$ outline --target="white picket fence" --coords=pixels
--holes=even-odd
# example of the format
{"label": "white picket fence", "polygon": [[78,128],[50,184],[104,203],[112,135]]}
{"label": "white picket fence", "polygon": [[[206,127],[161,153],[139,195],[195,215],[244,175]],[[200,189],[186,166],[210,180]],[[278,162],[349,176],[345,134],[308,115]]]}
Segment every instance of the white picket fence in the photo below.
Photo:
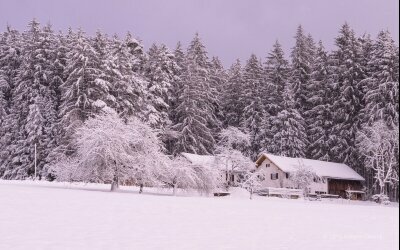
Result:
{"label": "white picket fence", "polygon": [[303,191],[300,189],[279,188],[268,187],[269,188],[262,189],[257,192],[259,195],[270,196],[289,197],[299,197],[303,196]]}

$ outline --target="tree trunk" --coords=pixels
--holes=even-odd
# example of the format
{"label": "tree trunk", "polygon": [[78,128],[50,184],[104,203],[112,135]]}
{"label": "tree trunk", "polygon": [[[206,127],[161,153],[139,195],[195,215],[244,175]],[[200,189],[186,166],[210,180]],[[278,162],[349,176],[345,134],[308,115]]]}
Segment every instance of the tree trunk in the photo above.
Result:
{"label": "tree trunk", "polygon": [[116,177],[115,175],[112,183],[111,186],[111,191],[116,191],[119,187],[119,183],[117,175]]}
{"label": "tree trunk", "polygon": [[386,194],[385,189],[385,185],[380,185],[380,193],[381,195],[385,195]]}
{"label": "tree trunk", "polygon": [[173,186],[173,196],[176,196],[177,189],[177,185],[175,183]]}
{"label": "tree trunk", "polygon": [[250,200],[252,200],[253,192],[253,188],[250,188]]}
{"label": "tree trunk", "polygon": [[143,184],[140,184],[139,194],[141,194],[143,191]]}

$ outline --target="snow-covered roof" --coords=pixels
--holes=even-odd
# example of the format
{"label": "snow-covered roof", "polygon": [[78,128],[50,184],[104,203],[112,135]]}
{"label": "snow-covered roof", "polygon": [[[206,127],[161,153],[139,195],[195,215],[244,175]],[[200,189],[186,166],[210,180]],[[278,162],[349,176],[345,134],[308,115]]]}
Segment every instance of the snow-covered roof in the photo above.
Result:
{"label": "snow-covered roof", "polygon": [[324,161],[314,160],[302,158],[294,158],[274,155],[267,153],[262,153],[256,162],[258,167],[266,157],[279,168],[284,172],[290,173],[295,171],[301,163],[302,164],[307,167],[313,170],[318,176],[322,177],[326,177],[334,179],[357,180],[362,181],[366,180],[355,171],[351,168],[345,164],[341,163],[337,163]]}
{"label": "snow-covered roof", "polygon": [[215,167],[221,170],[226,170],[227,166],[229,168],[231,167],[229,163],[228,161],[228,163],[221,157],[216,156],[212,155],[200,155],[189,153],[181,153],[182,157],[183,156],[189,161],[193,164],[207,167],[211,167],[215,168]]}

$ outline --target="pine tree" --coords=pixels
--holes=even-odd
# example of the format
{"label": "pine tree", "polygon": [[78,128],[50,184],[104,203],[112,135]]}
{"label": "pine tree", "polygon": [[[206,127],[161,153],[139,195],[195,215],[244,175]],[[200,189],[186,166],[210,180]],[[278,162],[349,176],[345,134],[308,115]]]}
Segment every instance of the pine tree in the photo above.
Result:
{"label": "pine tree", "polygon": [[17,128],[17,116],[12,107],[13,103],[12,96],[16,83],[16,76],[18,72],[21,60],[21,46],[20,42],[21,40],[20,33],[8,26],[6,31],[0,36],[0,177],[2,177],[6,169],[10,164],[11,160],[12,160],[10,154],[13,150],[15,144],[13,141],[17,132],[15,128]]}
{"label": "pine tree", "polygon": [[[142,60],[141,48],[142,46],[133,42],[133,39],[129,33],[123,41],[121,41],[115,36],[110,46],[110,58],[108,61],[108,75],[112,86],[109,92],[112,97],[113,95],[115,106],[113,107],[119,114],[119,115],[125,119],[133,115],[140,118],[144,118],[146,113],[145,109],[147,88],[148,82],[141,73],[139,73],[134,69],[138,68],[138,61]],[[132,52],[132,48],[133,44],[136,44],[137,49]]]}
{"label": "pine tree", "polygon": [[173,53],[174,57],[174,80],[172,83],[171,90],[169,115],[170,119],[172,122],[172,124],[176,124],[178,119],[175,112],[176,109],[179,104],[178,98],[182,94],[183,88],[183,75],[185,74],[186,70],[186,57],[181,44],[182,43],[178,42],[175,49]]}
{"label": "pine tree", "polygon": [[271,130],[273,134],[273,138],[272,143],[270,147],[270,151],[278,154],[283,156],[294,157],[305,157],[307,141],[306,126],[304,119],[295,107],[293,95],[290,87],[286,85],[283,94],[283,105],[284,109],[277,114],[274,118],[272,122]]}
{"label": "pine tree", "polygon": [[331,59],[331,75],[333,83],[333,97],[332,115],[334,120],[330,138],[331,151],[334,158],[331,160],[346,163],[356,169],[360,166],[357,161],[358,156],[355,144],[355,137],[360,125],[361,117],[360,113],[363,96],[363,92],[361,88],[361,81],[364,76],[361,63],[361,46],[354,32],[347,23],[343,25],[335,42],[338,49],[333,52]]}
{"label": "pine tree", "polygon": [[243,82],[242,67],[239,59],[230,67],[228,74],[228,78],[227,82],[223,91],[223,111],[225,119],[224,120],[224,127],[230,126],[239,127],[243,121],[243,117],[242,117],[244,106],[241,99],[243,94]]}
{"label": "pine tree", "polygon": [[285,59],[283,50],[279,42],[277,40],[271,52],[268,55],[266,59],[265,66],[266,80],[268,91],[268,95],[266,95],[266,109],[269,115],[274,116],[283,109],[283,97],[284,89],[288,82],[289,65],[287,60]]}
{"label": "pine tree", "polygon": [[251,139],[251,145],[249,150],[250,155],[254,158],[258,157],[259,152],[262,147],[263,129],[263,124],[265,120],[265,114],[263,105],[264,101],[263,99],[265,96],[266,85],[264,81],[264,74],[261,62],[257,58],[253,53],[249,59],[244,69],[243,76],[243,89],[244,87],[243,95],[241,98],[241,102],[244,105],[242,127],[249,132]]}
{"label": "pine tree", "polygon": [[313,58],[315,51],[315,47],[314,42],[311,35],[306,36],[303,29],[300,25],[297,30],[295,38],[296,42],[292,50],[291,55],[292,62],[290,79],[292,86],[294,97],[296,107],[302,115],[306,111],[310,109],[309,105],[307,102],[309,93],[308,92],[308,86],[310,81],[312,64],[314,59]]}
{"label": "pine tree", "polygon": [[165,45],[158,46],[153,44],[148,53],[148,59],[146,67],[146,75],[149,81],[148,91],[149,93],[149,101],[154,109],[149,110],[148,119],[150,123],[156,128],[163,129],[171,124],[169,117],[169,113],[172,85],[174,81],[174,70],[175,68],[173,55]]}
{"label": "pine tree", "polygon": [[54,37],[50,27],[40,28],[39,23],[34,20],[29,23],[29,30],[23,34],[24,40],[22,47],[22,53],[24,53],[18,75],[16,77],[16,85],[13,94],[12,112],[16,115],[18,130],[15,134],[12,144],[12,152],[10,152],[10,159],[13,159],[9,163],[3,177],[6,178],[12,178],[23,179],[33,175],[34,171],[34,146],[37,145],[38,164],[37,165],[39,175],[45,163],[45,160],[53,145],[50,131],[55,121],[56,112],[55,103],[52,101],[55,94],[51,91],[50,82],[52,75],[50,68],[53,53]]}
{"label": "pine tree", "polygon": [[215,117],[214,121],[216,123],[211,125],[213,129],[213,134],[215,138],[219,134],[222,124],[223,117],[222,110],[222,106],[221,102],[223,90],[226,85],[227,79],[227,75],[225,70],[221,62],[218,57],[213,57],[209,65],[210,73],[209,91],[210,93],[210,103],[213,107]]}
{"label": "pine tree", "polygon": [[[60,87],[62,92],[60,112],[62,118],[61,122],[63,129],[63,136],[65,140],[62,144],[65,146],[69,144],[72,135],[75,129],[81,125],[89,117],[96,113],[96,109],[100,109],[105,104],[104,100],[110,87],[109,83],[98,78],[102,73],[100,69],[101,61],[98,54],[92,46],[89,39],[85,37],[83,31],[79,30],[78,33],[68,33],[67,40],[70,50],[67,55],[67,65],[66,69],[67,79]],[[72,152],[65,151],[67,154]],[[66,147],[64,150],[68,150]]]}
{"label": "pine tree", "polygon": [[360,104],[361,108],[359,116],[360,122],[362,124],[366,123],[369,119],[369,114],[366,113],[366,94],[368,90],[368,85],[371,79],[372,74],[373,70],[371,66],[372,56],[374,45],[372,40],[369,34],[364,34],[362,37],[358,38],[359,43],[361,47],[360,58],[360,63],[361,71],[363,72],[363,76],[358,85],[360,86],[358,88],[361,92],[363,97]]}
{"label": "pine tree", "polygon": [[178,135],[175,144],[174,154],[182,152],[187,152],[199,154],[210,154],[213,150],[215,142],[213,134],[213,128],[217,122],[214,114],[215,110],[212,104],[214,98],[211,94],[209,86],[210,77],[209,72],[209,64],[206,50],[204,46],[201,42],[197,33],[188,49],[186,59],[187,69],[182,77],[183,89],[181,94],[178,99],[179,104],[176,109],[177,123],[171,127]]}
{"label": "pine tree", "polygon": [[399,103],[398,105],[399,96],[398,92],[399,88],[398,67],[399,69],[397,49],[393,40],[389,32],[387,31],[381,31],[378,35],[376,43],[372,52],[372,60],[370,60],[369,65],[371,71],[371,75],[367,80],[367,91],[365,99],[367,104],[365,108],[365,113],[369,123],[379,120],[384,120],[390,128],[394,128],[398,127],[399,113]]}
{"label": "pine tree", "polygon": [[316,56],[311,75],[310,85],[308,89],[312,96],[310,96],[308,102],[311,104],[312,108],[306,112],[307,121],[308,139],[310,143],[308,146],[308,157],[312,159],[330,161],[331,157],[330,151],[331,145],[328,144],[332,126],[332,121],[333,117],[331,116],[332,108],[331,85],[329,75],[330,74],[328,62],[329,62],[328,56],[321,41],[320,41],[317,49]]}
{"label": "pine tree", "polygon": [[144,70],[144,66],[146,61],[146,54],[143,48],[143,47],[142,43],[133,37],[131,33],[128,32],[125,37],[124,43],[127,47],[133,61],[129,63],[132,65],[132,69],[135,73],[142,74]]}
{"label": "pine tree", "polygon": [[170,126],[166,127],[164,131],[162,139],[165,145],[166,151],[170,154],[175,154],[175,143],[179,136],[174,126],[178,124],[180,118],[177,112],[179,106],[181,101],[180,97],[183,95],[184,88],[184,84],[183,77],[185,75],[187,67],[186,66],[186,56],[183,50],[182,46],[180,42],[178,42],[174,51],[173,52],[173,59],[172,63],[173,67],[173,80],[171,83],[169,94],[169,102],[168,117],[171,122]]}
{"label": "pine tree", "polygon": [[289,66],[288,61],[285,59],[283,49],[277,40],[268,56],[267,56],[264,68],[265,70],[265,78],[267,86],[267,90],[264,96],[265,114],[265,120],[263,124],[264,134],[262,146],[264,151],[277,154],[281,152],[277,150],[277,145],[279,142],[274,141],[274,131],[273,127],[279,113],[285,109],[284,102],[285,104],[284,96],[285,88],[288,84],[288,80]]}

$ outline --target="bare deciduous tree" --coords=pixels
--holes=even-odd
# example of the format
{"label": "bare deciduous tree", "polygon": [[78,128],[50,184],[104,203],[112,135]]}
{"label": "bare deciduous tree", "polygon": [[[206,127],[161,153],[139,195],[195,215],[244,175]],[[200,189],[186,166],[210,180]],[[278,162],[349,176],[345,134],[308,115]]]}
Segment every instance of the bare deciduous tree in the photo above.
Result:
{"label": "bare deciduous tree", "polygon": [[369,126],[366,127],[357,134],[357,143],[361,152],[365,158],[365,166],[373,170],[374,172],[374,177],[380,189],[380,195],[387,195],[386,189],[386,185],[398,186],[399,180],[399,167],[397,158],[399,154],[399,133],[398,128],[391,129],[386,125],[384,121],[378,121]]}

